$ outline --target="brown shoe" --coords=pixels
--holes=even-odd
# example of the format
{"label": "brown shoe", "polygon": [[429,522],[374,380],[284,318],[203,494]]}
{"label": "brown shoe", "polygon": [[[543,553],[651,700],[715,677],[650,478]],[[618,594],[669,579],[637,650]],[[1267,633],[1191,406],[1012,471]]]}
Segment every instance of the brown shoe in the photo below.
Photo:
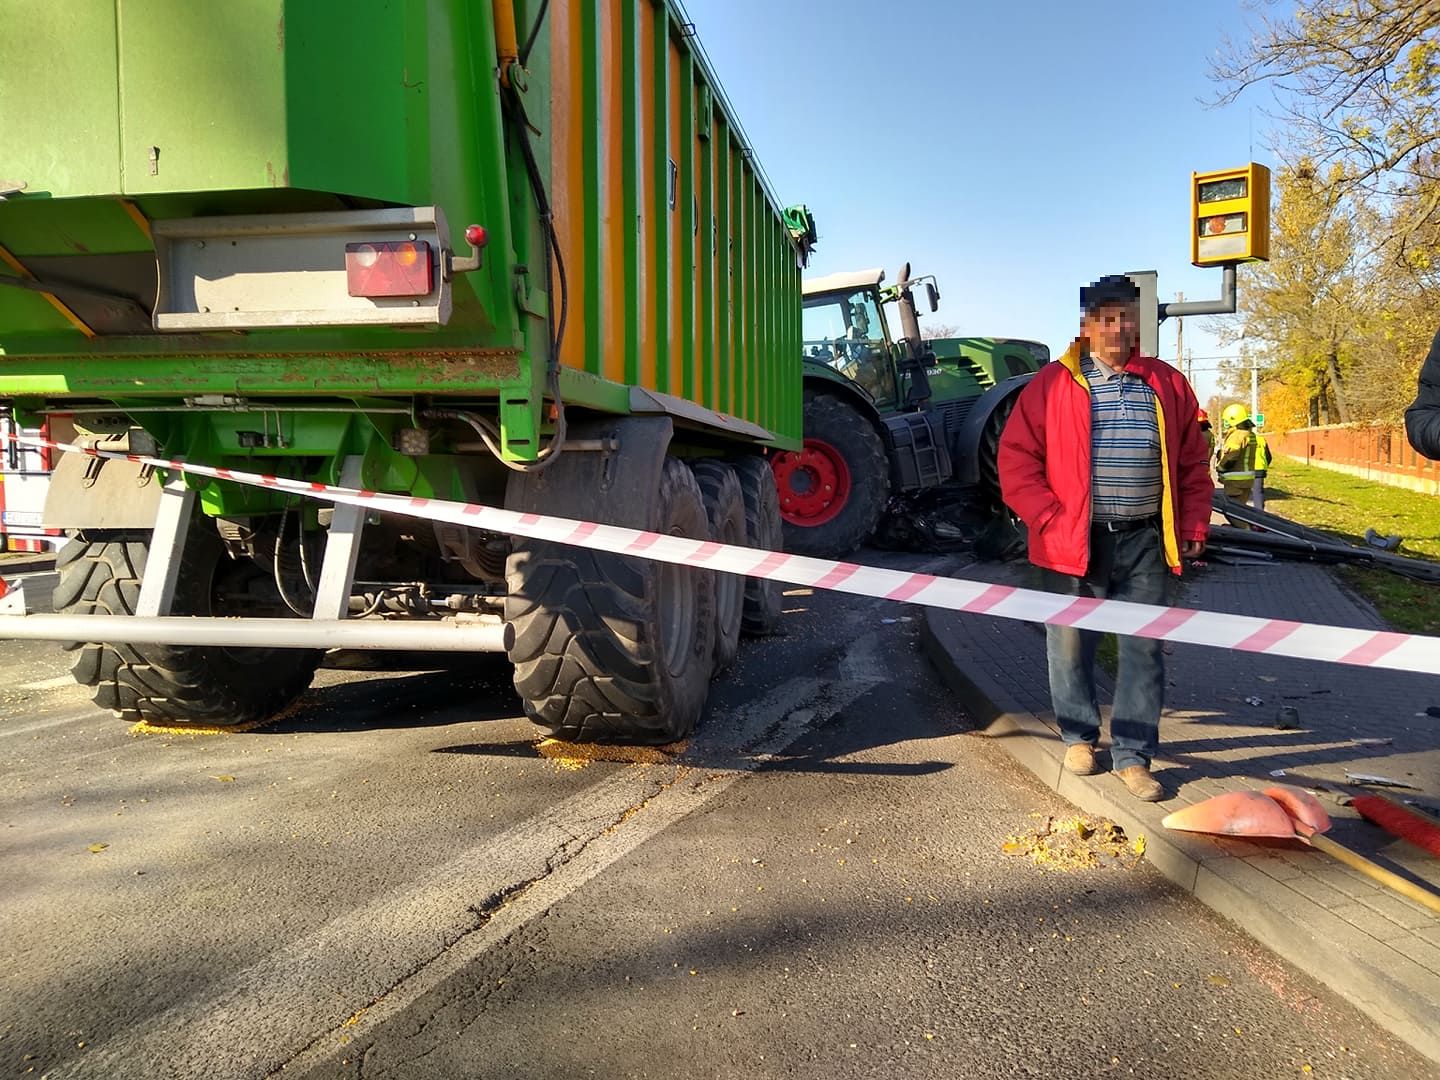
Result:
{"label": "brown shoe", "polygon": [[1119,770],[1117,774],[1131,794],[1140,800],[1150,802],[1161,801],[1166,797],[1164,790],[1160,784],[1152,775],[1148,767],[1140,764]]}
{"label": "brown shoe", "polygon": [[1067,747],[1064,759],[1064,766],[1066,770],[1074,774],[1084,776],[1092,775],[1100,771],[1097,763],[1094,746],[1084,743],[1076,743]]}

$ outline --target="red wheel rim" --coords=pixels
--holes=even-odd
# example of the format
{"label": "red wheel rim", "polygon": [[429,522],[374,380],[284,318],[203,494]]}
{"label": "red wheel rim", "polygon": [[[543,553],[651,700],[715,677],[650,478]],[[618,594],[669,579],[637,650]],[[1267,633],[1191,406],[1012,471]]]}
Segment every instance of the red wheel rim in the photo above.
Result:
{"label": "red wheel rim", "polygon": [[850,496],[852,483],[848,467],[843,456],[832,444],[818,438],[806,438],[800,452],[783,452],[773,456],[771,462],[777,485],[782,519],[790,524],[805,527],[819,526],[832,520],[842,511]]}

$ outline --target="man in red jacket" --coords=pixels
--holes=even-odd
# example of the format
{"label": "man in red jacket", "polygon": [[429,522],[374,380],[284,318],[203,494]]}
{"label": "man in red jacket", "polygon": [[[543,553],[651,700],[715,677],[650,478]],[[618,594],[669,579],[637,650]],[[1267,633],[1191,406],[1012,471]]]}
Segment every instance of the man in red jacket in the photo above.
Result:
{"label": "man in red jacket", "polygon": [[[1139,352],[1139,291],[1128,278],[1109,275],[1080,290],[1082,335],[1059,360],[1042,368],[1022,392],[1001,439],[998,463],[1004,501],[1028,526],[1030,560],[1039,567],[1044,589],[1073,595],[1159,604],[1169,603],[1170,581],[1182,571],[1182,556],[1196,558],[1204,552],[1213,490],[1204,435],[1194,420],[1199,405],[1190,386],[1176,368]],[[1164,680],[1161,642],[1148,638],[1122,635],[1111,729],[1111,766],[1134,796],[1156,802],[1166,795],[1148,769],[1157,749]],[[1094,681],[1094,662],[1099,632],[1047,625],[1047,646],[1052,702],[1066,747],[1065,768],[1083,776],[1098,771],[1095,752],[1100,724]]]}

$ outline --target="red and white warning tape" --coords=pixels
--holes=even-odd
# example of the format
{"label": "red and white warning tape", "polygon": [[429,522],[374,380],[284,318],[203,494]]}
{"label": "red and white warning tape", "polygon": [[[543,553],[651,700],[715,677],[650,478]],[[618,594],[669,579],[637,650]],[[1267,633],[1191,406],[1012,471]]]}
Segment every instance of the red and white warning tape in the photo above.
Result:
{"label": "red and white warning tape", "polygon": [[431,521],[440,521],[548,541],[811,587],[998,617],[1274,655],[1431,674],[1440,673],[1440,638],[1061,595],[1009,586],[818,559],[475,504],[371,492],[187,462],[99,450],[22,436],[11,436],[20,442],[93,457],[112,458]]}

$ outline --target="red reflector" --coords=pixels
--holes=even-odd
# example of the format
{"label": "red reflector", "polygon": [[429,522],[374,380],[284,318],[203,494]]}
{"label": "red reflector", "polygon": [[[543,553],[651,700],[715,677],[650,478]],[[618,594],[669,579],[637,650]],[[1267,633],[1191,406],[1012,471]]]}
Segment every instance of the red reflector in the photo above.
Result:
{"label": "red reflector", "polygon": [[425,296],[433,289],[433,269],[430,244],[425,241],[391,241],[378,243],[366,242],[346,244],[345,257],[349,295],[367,297]]}

